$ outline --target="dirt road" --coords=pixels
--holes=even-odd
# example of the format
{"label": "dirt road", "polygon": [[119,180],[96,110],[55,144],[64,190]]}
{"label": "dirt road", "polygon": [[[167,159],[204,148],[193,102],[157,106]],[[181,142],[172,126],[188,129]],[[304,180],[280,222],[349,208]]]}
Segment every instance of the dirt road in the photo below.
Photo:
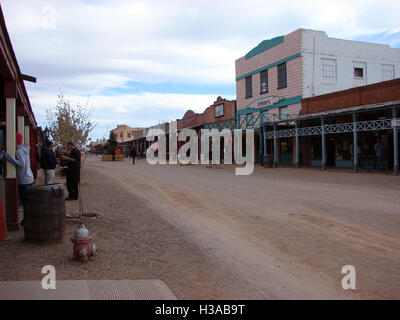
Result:
{"label": "dirt road", "polygon": [[[0,245],[0,280],[30,280],[41,277],[30,268],[18,264],[31,259],[37,265],[43,263],[56,265],[58,276],[65,279],[101,279],[154,278],[163,280],[180,299],[301,299],[305,298],[318,299],[400,298],[400,178],[391,175],[369,174],[355,174],[347,172],[321,172],[316,169],[294,169],[290,168],[268,169],[257,167],[252,176],[235,176],[232,166],[221,169],[196,166],[151,166],[141,159],[133,167],[129,161],[118,163],[101,162],[94,157],[88,160],[83,173],[85,183],[82,188],[85,210],[102,214],[102,220],[87,220],[87,225],[96,238],[99,252],[95,260],[86,265],[73,263],[68,256],[60,256],[60,252],[71,250],[69,243],[47,248],[47,255],[38,258],[39,249],[21,241],[15,244],[16,258]],[[346,265],[353,265],[356,270],[356,290],[343,290],[341,268]],[[12,259],[14,267],[20,267],[17,277],[2,268],[10,268],[3,259]],[[76,204],[68,204],[70,212],[76,211]],[[66,232],[72,232],[76,225],[70,223]],[[26,258],[19,250],[25,246]]]}

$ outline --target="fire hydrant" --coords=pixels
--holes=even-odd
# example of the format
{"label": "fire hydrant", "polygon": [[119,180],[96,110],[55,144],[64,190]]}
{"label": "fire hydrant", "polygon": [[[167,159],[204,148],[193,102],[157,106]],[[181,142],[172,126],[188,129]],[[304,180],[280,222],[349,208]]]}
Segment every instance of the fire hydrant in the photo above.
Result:
{"label": "fire hydrant", "polygon": [[84,224],[80,224],[79,228],[74,232],[74,236],[71,240],[73,244],[73,252],[74,260],[83,261],[88,261],[88,258],[94,256],[96,252],[96,245],[92,241],[92,237],[89,236],[89,232],[87,228],[86,228]]}

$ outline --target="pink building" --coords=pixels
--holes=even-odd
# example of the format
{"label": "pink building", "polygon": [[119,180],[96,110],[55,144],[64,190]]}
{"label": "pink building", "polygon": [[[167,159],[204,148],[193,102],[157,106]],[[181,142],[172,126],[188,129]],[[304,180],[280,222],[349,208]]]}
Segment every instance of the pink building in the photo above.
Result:
{"label": "pink building", "polygon": [[[324,32],[304,29],[299,29],[286,35],[263,41],[244,56],[236,60],[237,127],[242,129],[251,128],[256,130],[256,145],[258,162],[271,151],[268,145],[262,137],[261,126],[275,124],[281,126],[287,125],[289,120],[285,124],[281,121],[297,117],[301,110],[301,99],[389,80],[400,77],[400,49],[391,47],[387,45],[331,38]],[[281,163],[292,164],[296,161],[293,156],[294,150],[294,142],[292,138],[279,139],[277,149]]]}
{"label": "pink building", "polygon": [[252,113],[257,109],[261,108],[271,114],[288,113],[297,113],[301,110],[302,86],[302,62],[301,49],[302,31],[300,29],[292,33],[261,42],[258,46],[253,49],[244,56],[236,61],[236,80],[237,106],[238,114]]}

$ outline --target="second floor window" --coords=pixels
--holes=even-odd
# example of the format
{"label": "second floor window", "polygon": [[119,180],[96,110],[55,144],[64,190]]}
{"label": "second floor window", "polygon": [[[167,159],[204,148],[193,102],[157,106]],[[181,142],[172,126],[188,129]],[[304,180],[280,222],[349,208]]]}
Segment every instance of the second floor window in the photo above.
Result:
{"label": "second floor window", "polygon": [[268,91],[268,69],[261,72],[260,73],[260,94],[267,93]]}
{"label": "second floor window", "polygon": [[246,94],[245,98],[251,98],[252,96],[252,76],[249,76],[245,78]]}
{"label": "second floor window", "polygon": [[353,68],[354,72],[353,81],[353,85],[358,86],[367,84],[366,79],[367,73],[366,75],[367,68],[367,64],[364,62],[355,62],[357,61],[353,62]]}
{"label": "second floor window", "polygon": [[280,120],[283,120],[288,119],[288,107],[286,106],[284,107],[280,107],[279,110],[279,116]]}
{"label": "second floor window", "polygon": [[391,80],[395,78],[394,65],[384,64],[382,64],[382,81]]}
{"label": "second floor window", "polygon": [[323,58],[321,59],[322,63],[322,79],[325,81],[332,82],[336,82],[337,78],[337,74],[336,69],[337,71],[336,60],[334,59],[329,59]]}
{"label": "second floor window", "polygon": [[278,77],[278,89],[286,88],[287,86],[287,77],[286,62],[281,64],[280,63],[277,67]]}

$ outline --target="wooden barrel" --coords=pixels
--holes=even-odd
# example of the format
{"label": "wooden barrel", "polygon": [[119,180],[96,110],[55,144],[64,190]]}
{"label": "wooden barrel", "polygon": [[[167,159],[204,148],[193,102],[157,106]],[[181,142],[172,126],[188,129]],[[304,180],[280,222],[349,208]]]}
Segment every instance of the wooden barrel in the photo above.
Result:
{"label": "wooden barrel", "polygon": [[24,226],[25,240],[37,242],[42,242],[46,243],[51,242],[58,242],[62,241],[64,233],[65,213],[65,205],[64,192],[61,184],[51,184],[49,185],[33,186],[28,190],[24,215]]}

